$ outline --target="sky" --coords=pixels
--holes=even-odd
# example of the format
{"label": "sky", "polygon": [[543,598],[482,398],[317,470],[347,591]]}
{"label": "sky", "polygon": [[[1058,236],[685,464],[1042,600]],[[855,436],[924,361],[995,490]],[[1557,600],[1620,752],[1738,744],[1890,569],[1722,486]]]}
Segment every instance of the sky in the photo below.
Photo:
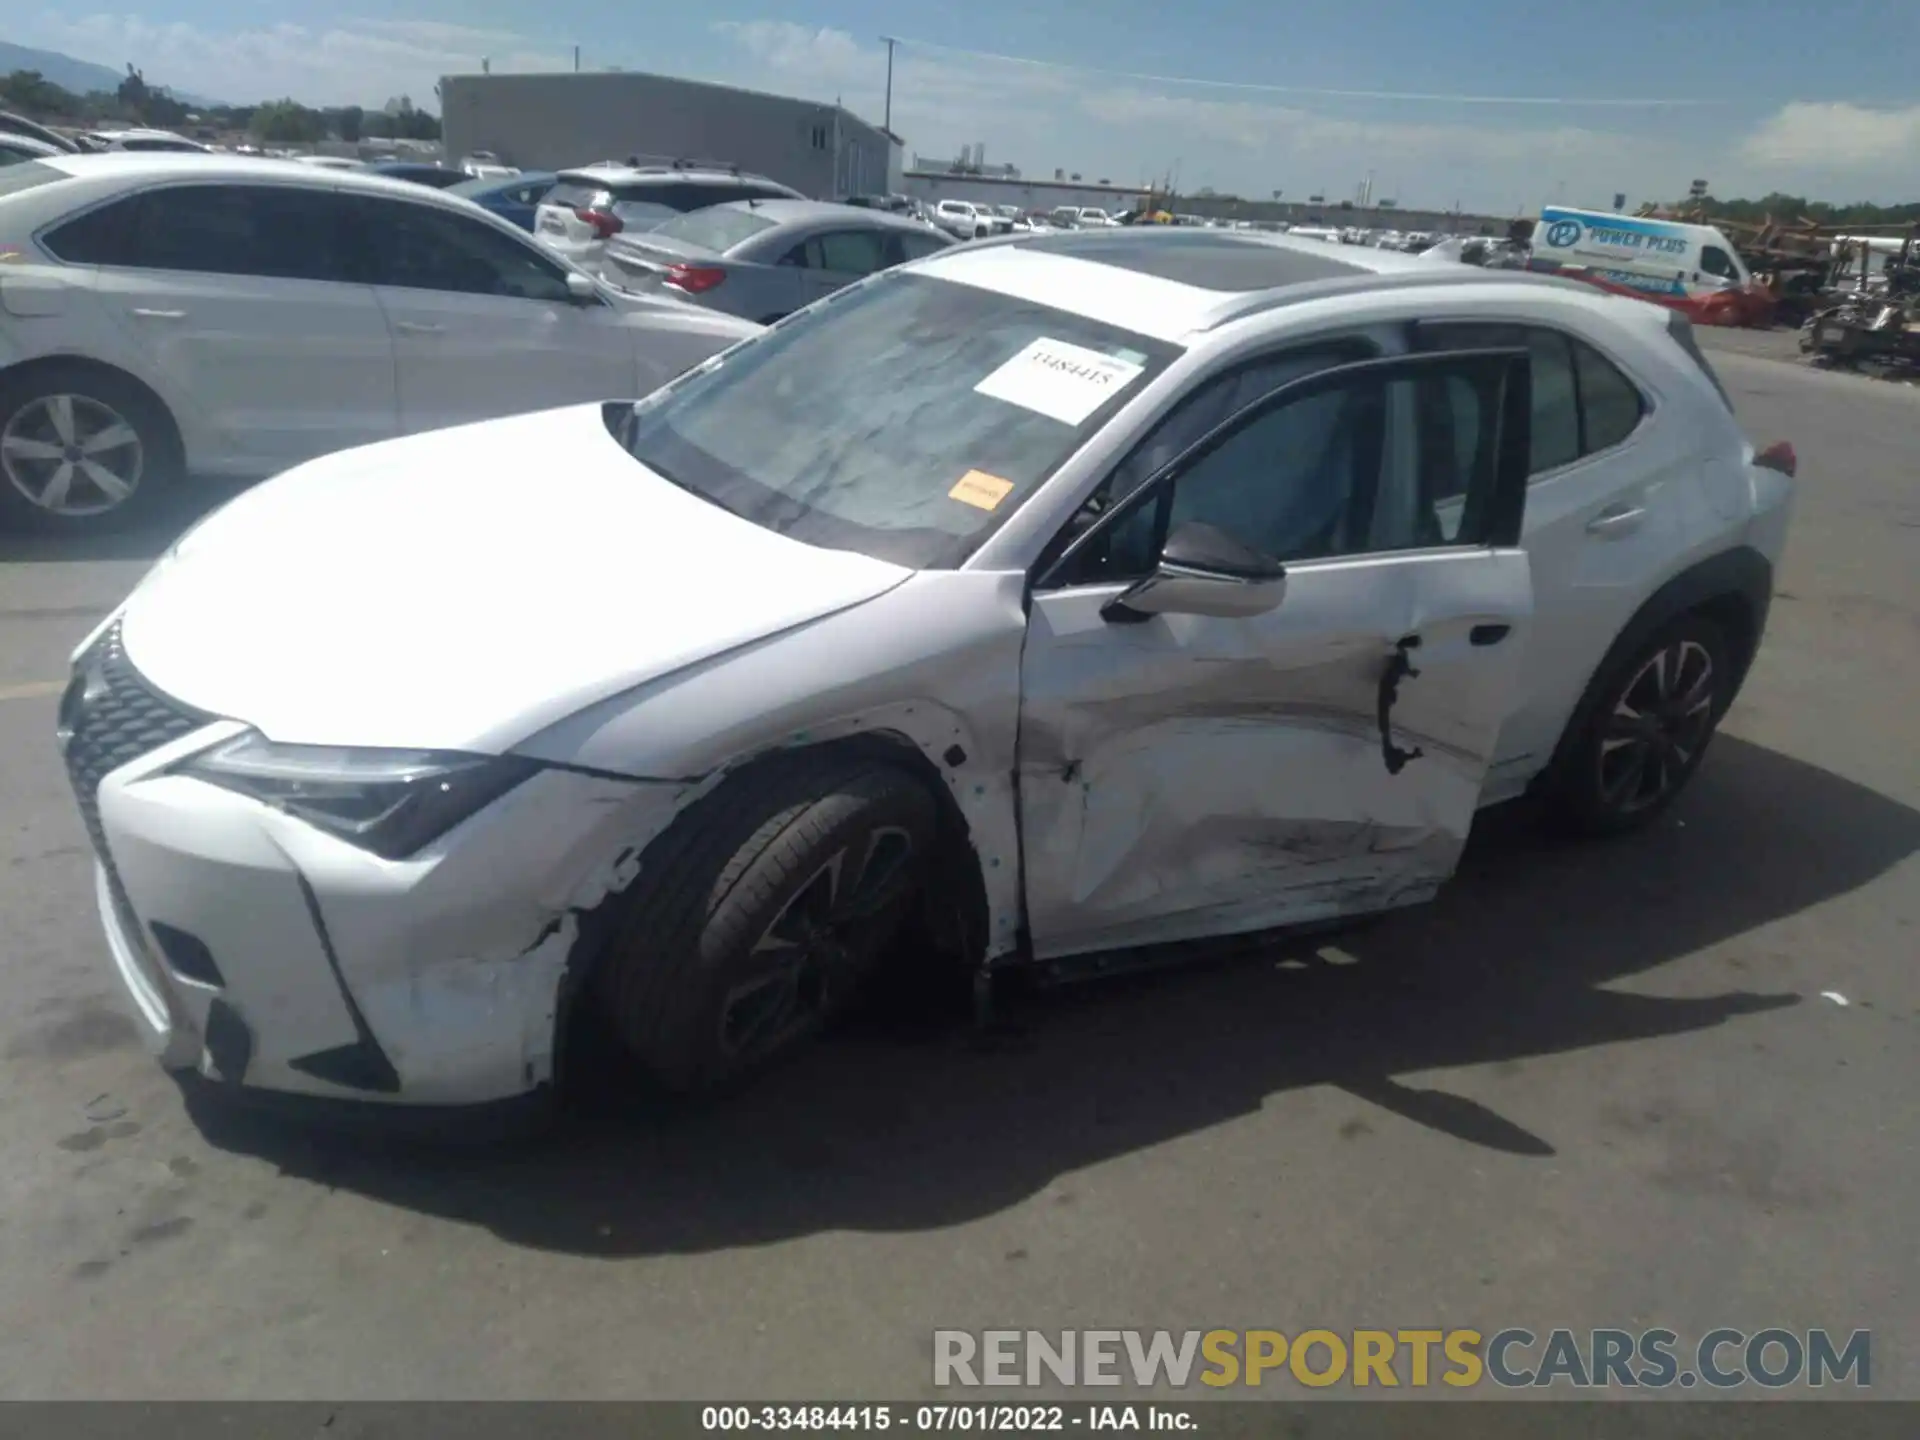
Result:
{"label": "sky", "polygon": [[833,101],[879,123],[885,103],[888,34],[896,38],[891,121],[915,155],[952,158],[968,143],[1034,177],[1057,169],[1127,185],[1171,174],[1179,187],[1261,196],[1350,198],[1371,173],[1374,195],[1417,206],[1507,214],[1557,201],[1601,207],[1682,196],[1697,177],[1722,198],[1779,191],[1835,201],[1920,199],[1920,0],[1618,0],[1578,7],[1533,0],[1188,0],[808,0],[632,6],[609,0],[405,0],[406,18],[360,18],[314,0],[148,0],[138,13],[90,13],[84,0],[59,11],[21,0],[0,38],[114,66],[137,62],[151,82],[237,102],[289,96],[306,103],[379,105],[401,93],[432,109],[434,81],[445,73],[571,69],[577,44],[584,69],[650,70]]}

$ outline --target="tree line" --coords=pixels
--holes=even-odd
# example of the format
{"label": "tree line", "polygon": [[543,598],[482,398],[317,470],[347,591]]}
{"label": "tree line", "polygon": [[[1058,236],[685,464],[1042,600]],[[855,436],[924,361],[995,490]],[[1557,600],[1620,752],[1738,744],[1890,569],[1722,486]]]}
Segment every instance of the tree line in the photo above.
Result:
{"label": "tree line", "polygon": [[1863,202],[1839,204],[1776,192],[1754,200],[1722,200],[1711,197],[1677,203],[1670,207],[1673,211],[1702,212],[1709,221],[1724,220],[1758,225],[1769,219],[1785,225],[1807,220],[1822,226],[1890,226],[1920,223],[1920,201],[1888,206]]}
{"label": "tree line", "polygon": [[163,87],[149,85],[140,71],[131,65],[115,91],[72,92],[50,81],[37,71],[21,70],[0,78],[0,109],[14,110],[38,121],[96,126],[114,122],[175,130],[190,127],[224,133],[241,132],[267,143],[309,143],[333,138],[350,144],[369,138],[440,140],[441,125],[436,115],[415,107],[409,96],[394,97],[383,109],[369,110],[359,106],[313,108],[287,98],[246,106],[186,104]]}

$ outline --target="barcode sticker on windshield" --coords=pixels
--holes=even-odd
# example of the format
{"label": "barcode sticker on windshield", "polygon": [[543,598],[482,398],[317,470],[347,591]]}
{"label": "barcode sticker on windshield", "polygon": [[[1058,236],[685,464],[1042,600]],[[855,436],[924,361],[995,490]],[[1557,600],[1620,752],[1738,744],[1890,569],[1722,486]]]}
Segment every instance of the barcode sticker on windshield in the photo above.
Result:
{"label": "barcode sticker on windshield", "polygon": [[1080,424],[1106,401],[1122,391],[1143,373],[1143,366],[1063,341],[1043,338],[1034,341],[974,386],[976,392],[1044,415],[1073,427]]}
{"label": "barcode sticker on windshield", "polygon": [[948,493],[950,498],[987,511],[995,510],[1014,488],[1011,481],[976,469],[969,469]]}

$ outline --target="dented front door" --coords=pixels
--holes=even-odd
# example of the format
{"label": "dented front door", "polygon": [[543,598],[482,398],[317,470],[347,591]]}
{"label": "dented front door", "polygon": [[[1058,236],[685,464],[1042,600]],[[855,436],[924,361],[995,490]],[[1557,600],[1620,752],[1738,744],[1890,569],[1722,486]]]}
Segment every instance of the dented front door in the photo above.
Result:
{"label": "dented front door", "polygon": [[[1265,929],[1427,900],[1452,873],[1474,816],[1501,724],[1515,702],[1531,605],[1527,556],[1516,547],[1517,507],[1498,543],[1462,544],[1428,531],[1429,545],[1289,562],[1285,599],[1269,613],[1245,619],[1169,613],[1125,624],[1102,616],[1126,582],[1067,584],[1034,594],[1023,660],[1019,787],[1027,913],[1033,948],[1039,958]],[[1430,486],[1422,492],[1458,538],[1459,503],[1434,502]],[[1524,465],[1501,482],[1524,485]],[[1423,465],[1437,451],[1407,449]],[[1295,432],[1284,455],[1302,450]]]}

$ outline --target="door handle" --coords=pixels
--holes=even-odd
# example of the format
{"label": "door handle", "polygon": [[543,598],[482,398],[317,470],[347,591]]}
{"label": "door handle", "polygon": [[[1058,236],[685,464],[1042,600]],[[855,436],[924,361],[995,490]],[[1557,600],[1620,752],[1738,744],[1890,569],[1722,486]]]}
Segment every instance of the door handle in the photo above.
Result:
{"label": "door handle", "polygon": [[1646,514],[1645,507],[1637,504],[1622,503],[1607,507],[1588,522],[1586,528],[1588,533],[1600,536],[1624,535],[1638,529]]}
{"label": "door handle", "polygon": [[401,333],[409,334],[428,335],[440,334],[444,333],[445,326],[424,322],[400,320],[395,322],[395,329]]}
{"label": "door handle", "polygon": [[161,309],[145,307],[132,307],[130,313],[135,317],[145,319],[172,320],[182,320],[187,318],[187,312],[179,309]]}

